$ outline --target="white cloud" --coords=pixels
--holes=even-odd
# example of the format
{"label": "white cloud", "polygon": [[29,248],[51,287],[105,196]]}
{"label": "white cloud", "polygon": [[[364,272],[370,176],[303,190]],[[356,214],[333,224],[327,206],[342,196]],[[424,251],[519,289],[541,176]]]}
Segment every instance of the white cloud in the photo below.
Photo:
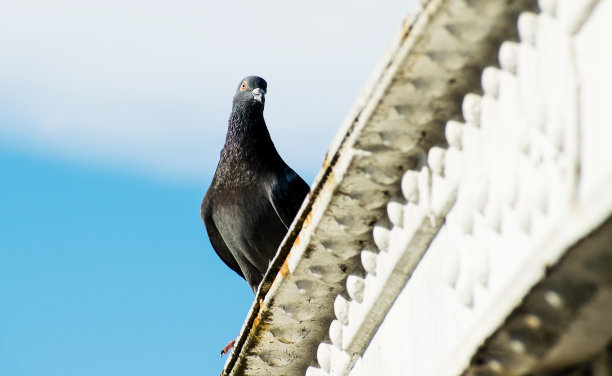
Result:
{"label": "white cloud", "polygon": [[234,1],[230,2],[115,0],[100,2],[85,2],[78,0],[22,0],[0,3],[0,139],[34,151],[140,170],[157,175],[197,182],[213,173],[223,141],[233,93],[238,82],[246,74],[259,74],[269,82],[266,112],[267,124],[282,156],[299,171],[315,173],[332,138],[368,76],[414,1],[342,2],[316,1],[304,4],[282,1]]}

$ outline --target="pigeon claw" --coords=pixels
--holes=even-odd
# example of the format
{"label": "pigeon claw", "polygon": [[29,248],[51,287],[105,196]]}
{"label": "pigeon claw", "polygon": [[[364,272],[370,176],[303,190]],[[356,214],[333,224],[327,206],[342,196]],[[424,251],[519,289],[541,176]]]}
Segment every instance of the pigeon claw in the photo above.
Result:
{"label": "pigeon claw", "polygon": [[220,356],[221,357],[226,354],[230,352],[234,347],[236,342],[236,340],[231,340],[222,350]]}

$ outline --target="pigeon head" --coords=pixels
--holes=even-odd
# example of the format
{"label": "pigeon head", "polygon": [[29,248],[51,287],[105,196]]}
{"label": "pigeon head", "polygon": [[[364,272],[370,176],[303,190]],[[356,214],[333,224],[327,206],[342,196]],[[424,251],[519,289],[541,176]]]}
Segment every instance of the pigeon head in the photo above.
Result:
{"label": "pigeon head", "polygon": [[256,76],[249,76],[244,78],[238,86],[234,98],[234,105],[261,106],[265,105],[265,95],[267,91],[267,83],[263,78]]}

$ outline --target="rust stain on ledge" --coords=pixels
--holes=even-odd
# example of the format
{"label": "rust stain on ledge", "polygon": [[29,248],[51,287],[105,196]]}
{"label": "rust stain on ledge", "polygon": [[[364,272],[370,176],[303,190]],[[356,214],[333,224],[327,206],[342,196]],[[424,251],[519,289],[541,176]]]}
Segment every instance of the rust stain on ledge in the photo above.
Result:
{"label": "rust stain on ledge", "polygon": [[324,170],[328,167],[330,162],[329,155],[329,150],[325,155],[323,162],[322,167]]}
{"label": "rust stain on ledge", "polygon": [[300,235],[301,231],[295,238],[293,242],[293,246],[292,247],[298,246],[299,245],[301,241],[300,239]]}
{"label": "rust stain on ledge", "polygon": [[275,277],[272,284],[273,285],[274,285],[281,282],[280,281],[286,278],[288,274],[290,274],[288,263],[289,258],[291,254],[291,252],[289,252],[285,258],[285,259],[281,267]]}
{"label": "rust stain on ledge", "polygon": [[310,211],[304,220],[302,226],[302,231],[307,228],[310,224],[312,219],[312,211]]}
{"label": "rust stain on ledge", "polygon": [[250,330],[251,334],[255,334],[255,333],[257,330],[261,321],[262,312],[264,308],[263,303],[263,302],[264,301],[260,302],[260,306],[258,312],[258,313],[254,319]]}
{"label": "rust stain on ledge", "polygon": [[285,278],[289,273],[288,261],[291,254],[291,252],[289,252],[278,274]]}
{"label": "rust stain on ledge", "polygon": [[[309,226],[311,222],[312,218],[312,211],[310,211],[307,215],[302,224],[302,227],[300,231],[294,239],[292,247],[295,247],[299,245],[301,241],[301,237],[300,236],[302,232],[306,230]],[[285,262],[283,263],[286,263],[289,255],[289,252],[285,258]]]}
{"label": "rust stain on ledge", "polygon": [[412,20],[410,16],[407,16],[403,21],[401,27],[401,40],[404,41],[408,36],[412,28],[413,24]]}

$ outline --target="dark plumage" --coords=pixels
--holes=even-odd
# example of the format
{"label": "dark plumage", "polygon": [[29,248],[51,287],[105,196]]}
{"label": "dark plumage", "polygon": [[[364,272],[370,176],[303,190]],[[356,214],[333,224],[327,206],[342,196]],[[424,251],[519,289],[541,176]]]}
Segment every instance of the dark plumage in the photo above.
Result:
{"label": "dark plumage", "polygon": [[224,263],[246,280],[255,292],[300,206],[309,191],[309,187],[280,157],[271,139],[264,120],[263,114],[267,84],[261,77],[249,76],[242,81],[235,94],[225,144],[220,154],[220,160],[211,184],[203,199],[201,207],[201,216],[213,248]]}

